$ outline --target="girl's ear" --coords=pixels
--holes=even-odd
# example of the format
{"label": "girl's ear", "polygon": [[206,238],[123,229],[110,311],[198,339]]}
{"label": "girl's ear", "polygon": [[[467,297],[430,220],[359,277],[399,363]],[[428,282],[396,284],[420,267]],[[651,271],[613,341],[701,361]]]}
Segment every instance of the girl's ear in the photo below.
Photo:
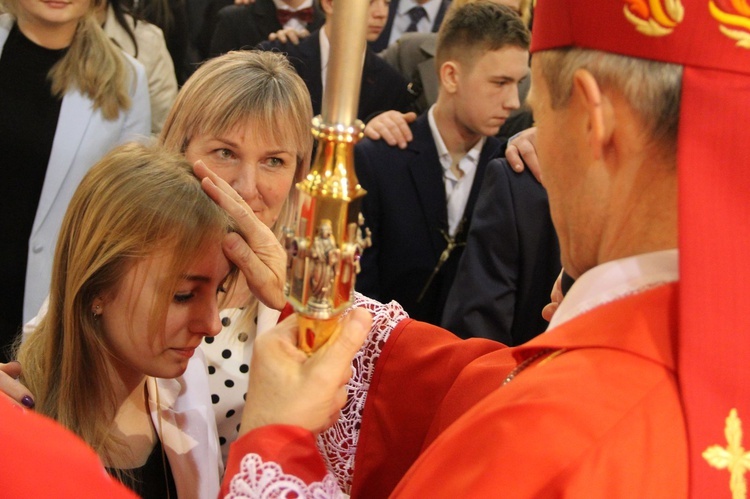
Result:
{"label": "girl's ear", "polygon": [[100,316],[103,312],[104,306],[104,301],[102,297],[97,297],[92,301],[91,310],[92,314],[96,317]]}

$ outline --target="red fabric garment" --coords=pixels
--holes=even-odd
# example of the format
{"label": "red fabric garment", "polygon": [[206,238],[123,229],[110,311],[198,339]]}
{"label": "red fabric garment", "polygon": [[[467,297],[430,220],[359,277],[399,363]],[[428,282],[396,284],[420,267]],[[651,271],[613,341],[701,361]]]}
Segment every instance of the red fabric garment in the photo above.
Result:
{"label": "red fabric garment", "polygon": [[[750,188],[750,149],[747,145],[747,127],[737,124],[746,122],[750,109],[750,78],[741,75],[684,68],[690,84],[683,83],[683,102],[691,102],[687,108],[684,104],[680,119],[681,146],[678,151],[680,204],[680,275],[684,285],[681,289],[681,331],[679,359],[681,391],[686,409],[690,439],[691,473],[691,498],[729,497],[735,489],[730,483],[730,471],[703,455],[710,448],[730,446],[726,433],[730,411],[735,410],[747,435],[750,418],[750,336],[742,333],[750,326],[744,295],[750,274],[746,251],[750,243],[750,204],[746,198]],[[694,140],[687,130],[700,130],[701,140]],[[741,433],[738,441],[746,450],[749,445],[746,435],[743,443]],[[723,99],[708,99],[707,95],[720,93]],[[718,172],[704,166],[711,164],[722,166]],[[750,59],[745,55],[744,64],[750,64]]]}
{"label": "red fabric garment", "polygon": [[110,499],[135,498],[135,494],[107,474],[95,452],[76,436],[53,421],[33,412],[16,407],[4,395],[0,395],[0,442],[2,442],[4,455],[0,469],[0,494],[4,497],[47,497],[62,498],[103,497]]}
{"label": "red fabric garment", "polygon": [[[387,497],[398,482],[394,497],[684,497],[687,493],[687,441],[675,372],[675,340],[677,333],[677,284],[665,285],[603,305],[520,347],[510,349],[485,341],[460,341],[439,328],[409,320],[403,321],[390,337],[376,365],[376,374],[368,394],[356,458],[352,497]],[[285,474],[300,476],[310,469],[318,470],[305,481],[322,479],[322,459],[310,450],[315,448],[310,434],[293,435],[284,427],[267,427],[255,430],[271,442],[279,438],[282,444],[265,445],[258,439],[243,437],[234,444],[233,453],[258,452],[264,460],[280,463]],[[531,364],[504,387],[501,382],[519,363],[545,349],[566,350],[557,356]],[[224,480],[229,480],[238,468],[231,460]],[[285,438],[304,445],[285,445]]]}
{"label": "red fabric garment", "polygon": [[[401,322],[393,331],[378,360],[366,403],[355,461],[355,470],[351,493],[352,497],[386,497],[417,458],[425,445],[431,428],[430,421],[440,421],[445,425],[477,400],[498,387],[503,377],[515,367],[516,361],[507,353],[512,351],[498,342],[482,339],[461,340],[451,333],[434,325],[408,319]],[[451,391],[459,379],[465,379],[464,372],[468,369],[473,373],[470,392]],[[445,403],[446,393],[452,393],[452,408]],[[502,373],[501,380],[497,380],[497,373]]]}
{"label": "red fabric garment", "polygon": [[[747,141],[747,117],[750,112],[750,9],[746,0],[626,0],[622,2],[579,0],[541,0],[536,3],[531,52],[574,46],[683,65],[677,156],[679,188],[679,236],[681,288],[680,306],[679,379],[690,439],[690,498],[746,496],[747,465],[739,466],[741,451],[728,462],[714,454],[727,447],[746,448],[740,429],[750,416],[750,369],[746,368],[750,349],[750,336],[741,333],[750,328],[750,317],[745,308],[744,291],[750,278],[747,249],[750,244],[750,205],[746,198],[750,185],[750,148]],[[730,473],[728,466],[742,474]]]}
{"label": "red fabric garment", "polygon": [[[434,418],[430,434],[438,436],[413,465],[392,495],[397,497],[487,497],[499,494],[505,497],[685,497],[687,490],[687,442],[679,393],[675,376],[675,339],[677,335],[677,285],[667,285],[604,305],[532,340],[528,344],[479,359],[483,363],[507,364],[508,353],[520,361],[546,348],[566,351],[546,362],[542,360],[520,372],[510,383],[500,388],[507,368],[501,368],[494,378],[497,387],[486,396],[482,387],[478,393],[473,388],[479,380],[470,375],[460,377],[445,398],[445,407],[453,406],[456,400],[468,400],[475,392],[475,405],[456,420]],[[359,446],[355,476],[369,467],[369,461],[388,458],[373,455],[373,449]],[[381,380],[380,393],[370,392],[369,398],[387,406],[389,384]],[[372,436],[370,407],[365,408],[362,433]],[[380,365],[382,380],[389,377],[390,366]],[[476,370],[477,375],[488,376],[490,371]],[[367,483],[360,488],[366,497]]]}

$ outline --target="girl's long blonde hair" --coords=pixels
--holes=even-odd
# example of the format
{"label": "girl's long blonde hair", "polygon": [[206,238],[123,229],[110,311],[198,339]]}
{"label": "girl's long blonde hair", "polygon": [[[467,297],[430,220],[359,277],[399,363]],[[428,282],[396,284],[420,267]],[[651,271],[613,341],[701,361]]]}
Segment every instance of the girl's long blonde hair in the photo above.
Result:
{"label": "girl's long blonde hair", "polygon": [[24,367],[22,381],[35,394],[37,411],[56,420],[80,436],[108,463],[115,454],[123,452],[125,443],[113,439],[110,429],[118,404],[111,382],[112,358],[102,330],[102,323],[92,314],[92,303],[97,296],[116,288],[133,264],[159,251],[168,250],[173,255],[168,269],[165,292],[155,300],[149,323],[151,334],[158,334],[179,278],[191,262],[235,226],[234,221],[203,192],[188,163],[181,157],[156,148],[132,143],[115,149],[92,168],[83,179],[71,201],[62,225],[55,255],[48,311],[37,328],[19,348],[17,357]]}
{"label": "girl's long blonde hair", "polygon": [[[135,72],[123,54],[108,38],[98,24],[94,16],[95,9],[105,0],[91,0],[87,14],[79,20],[73,39],[65,55],[53,66],[48,75],[52,83],[52,91],[55,96],[62,98],[67,92],[76,89],[93,101],[94,109],[100,109],[105,119],[110,120],[116,119],[121,111],[130,109],[131,103],[129,88],[136,85]],[[21,8],[16,0],[0,0],[0,11],[4,10],[18,18]]]}

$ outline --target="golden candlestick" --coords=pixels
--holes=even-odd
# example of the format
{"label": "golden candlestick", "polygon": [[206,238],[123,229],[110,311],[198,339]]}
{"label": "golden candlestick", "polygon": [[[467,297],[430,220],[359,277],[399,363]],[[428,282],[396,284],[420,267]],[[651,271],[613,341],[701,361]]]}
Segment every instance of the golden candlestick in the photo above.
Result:
{"label": "golden candlestick", "polygon": [[331,21],[330,53],[321,115],[314,118],[312,131],[318,143],[310,174],[296,186],[300,193],[296,230],[286,229],[284,243],[289,256],[287,267],[286,296],[299,316],[299,348],[308,353],[318,350],[338,329],[341,315],[352,303],[355,279],[362,250],[369,245],[369,236],[362,235],[360,207],[365,191],[359,184],[354,169],[354,146],[363,136],[364,124],[356,119],[366,42],[365,38],[369,0],[344,0],[336,2]]}

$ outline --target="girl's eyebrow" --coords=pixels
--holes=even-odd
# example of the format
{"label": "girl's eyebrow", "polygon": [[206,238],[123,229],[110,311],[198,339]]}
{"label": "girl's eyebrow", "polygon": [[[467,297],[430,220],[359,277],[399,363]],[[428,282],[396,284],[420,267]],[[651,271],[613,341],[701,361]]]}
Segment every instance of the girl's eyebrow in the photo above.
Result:
{"label": "girl's eyebrow", "polygon": [[185,280],[193,282],[209,282],[210,280],[211,279],[207,276],[201,275],[187,274],[183,274],[181,277],[182,280]]}

